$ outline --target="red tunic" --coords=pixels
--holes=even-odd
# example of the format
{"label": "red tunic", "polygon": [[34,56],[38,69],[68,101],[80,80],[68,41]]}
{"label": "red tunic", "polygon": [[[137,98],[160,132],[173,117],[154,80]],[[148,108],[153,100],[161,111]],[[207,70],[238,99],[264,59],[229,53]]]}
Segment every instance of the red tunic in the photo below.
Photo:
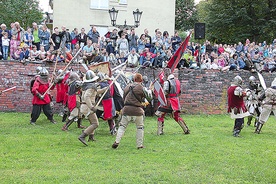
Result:
{"label": "red tunic", "polygon": [[234,95],[234,93],[235,89],[239,86],[230,86],[228,89],[228,113],[230,113],[232,109],[236,107],[238,111],[238,113],[240,113],[240,109],[242,109],[244,113],[245,112],[247,111],[244,103],[243,96],[238,96]]}
{"label": "red tunic", "polygon": [[179,111],[180,109],[180,104],[178,96],[179,95],[181,91],[180,88],[181,90],[180,85],[180,81],[178,79],[174,79],[176,84],[176,93],[172,93],[168,94],[167,100],[168,106],[172,106],[170,107],[175,111]]}
{"label": "red tunic", "polygon": [[[40,77],[37,77],[32,88],[32,94],[34,94],[32,102],[32,104],[38,105],[42,105],[49,104],[51,101],[50,96],[49,94],[45,94],[44,99],[39,99],[37,95],[39,92],[42,95],[46,92],[49,87],[49,82],[45,83],[43,83],[40,79]],[[54,87],[53,85],[51,89],[55,88]]]}

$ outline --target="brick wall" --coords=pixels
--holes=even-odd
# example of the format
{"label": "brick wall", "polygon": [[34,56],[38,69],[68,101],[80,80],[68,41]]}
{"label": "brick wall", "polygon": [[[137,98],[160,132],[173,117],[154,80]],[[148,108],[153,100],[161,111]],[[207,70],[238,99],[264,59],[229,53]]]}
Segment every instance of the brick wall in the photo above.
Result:
{"label": "brick wall", "polygon": [[[183,70],[176,70],[175,74],[181,82],[181,88],[182,92],[180,99],[182,111],[189,114],[219,114],[226,113],[227,105],[227,89],[234,76],[239,75],[245,80],[245,85],[247,85],[247,80],[252,73],[246,71],[224,72],[213,70],[206,70],[202,71],[198,70],[189,70],[185,69]],[[10,87],[17,86],[15,90],[4,93],[0,96],[0,111],[5,111],[30,112],[32,107],[31,100],[32,102],[32,95],[29,88],[30,82],[34,75],[37,67],[42,65],[41,64],[29,63],[26,65],[13,61],[0,61],[0,91]],[[159,70],[147,69],[140,69],[139,71],[142,75],[146,75],[151,80],[158,76]],[[271,82],[276,76],[276,74],[263,73],[267,86],[270,86]],[[51,75],[55,64],[47,64],[42,66],[45,66],[48,69],[51,77]],[[72,66],[74,70],[80,70],[85,72],[84,68],[78,64],[73,64]],[[65,67],[65,63],[59,63],[57,66],[57,70]],[[55,103],[55,110],[57,111],[61,106]],[[50,92],[54,97],[55,102],[55,90]],[[126,72],[132,72],[135,70],[128,68]],[[257,73],[253,74],[257,78]]]}

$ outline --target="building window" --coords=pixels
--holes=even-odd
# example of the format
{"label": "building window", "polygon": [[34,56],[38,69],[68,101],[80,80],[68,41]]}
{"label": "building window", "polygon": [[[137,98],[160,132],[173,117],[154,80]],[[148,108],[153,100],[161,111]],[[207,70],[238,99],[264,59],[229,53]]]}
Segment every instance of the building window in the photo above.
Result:
{"label": "building window", "polygon": [[119,4],[127,5],[127,0],[119,0]]}
{"label": "building window", "polygon": [[108,9],[109,7],[109,0],[91,0],[90,7],[92,9]]}

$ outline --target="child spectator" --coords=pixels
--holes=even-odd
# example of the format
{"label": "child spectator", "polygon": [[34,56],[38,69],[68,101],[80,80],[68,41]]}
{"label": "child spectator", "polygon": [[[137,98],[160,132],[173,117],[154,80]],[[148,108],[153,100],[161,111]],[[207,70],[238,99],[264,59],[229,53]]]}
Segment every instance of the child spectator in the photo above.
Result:
{"label": "child spectator", "polygon": [[8,52],[9,48],[10,40],[8,37],[8,33],[6,32],[5,32],[2,38],[2,49],[3,51],[2,56],[3,54],[3,59],[6,60],[8,59]]}
{"label": "child spectator", "polygon": [[32,49],[30,52],[30,57],[31,61],[34,61],[40,59],[39,56],[40,58],[40,51],[38,51],[36,46],[34,45],[33,44]]}
{"label": "child spectator", "polygon": [[17,50],[18,50],[18,46],[20,45],[20,42],[17,40],[16,35],[13,35],[11,40],[10,43],[10,59],[15,59],[15,56],[14,55]]}

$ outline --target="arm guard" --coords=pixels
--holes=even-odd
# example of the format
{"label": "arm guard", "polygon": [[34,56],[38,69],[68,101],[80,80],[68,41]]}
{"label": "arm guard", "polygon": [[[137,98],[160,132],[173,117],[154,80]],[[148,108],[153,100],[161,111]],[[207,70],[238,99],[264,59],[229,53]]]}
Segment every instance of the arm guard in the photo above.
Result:
{"label": "arm guard", "polygon": [[152,93],[153,92],[145,87],[143,87],[143,91],[146,99],[149,103],[151,101],[153,97]]}
{"label": "arm guard", "polygon": [[234,96],[235,95],[240,97],[243,96],[243,89],[241,87],[237,87],[234,92]]}

